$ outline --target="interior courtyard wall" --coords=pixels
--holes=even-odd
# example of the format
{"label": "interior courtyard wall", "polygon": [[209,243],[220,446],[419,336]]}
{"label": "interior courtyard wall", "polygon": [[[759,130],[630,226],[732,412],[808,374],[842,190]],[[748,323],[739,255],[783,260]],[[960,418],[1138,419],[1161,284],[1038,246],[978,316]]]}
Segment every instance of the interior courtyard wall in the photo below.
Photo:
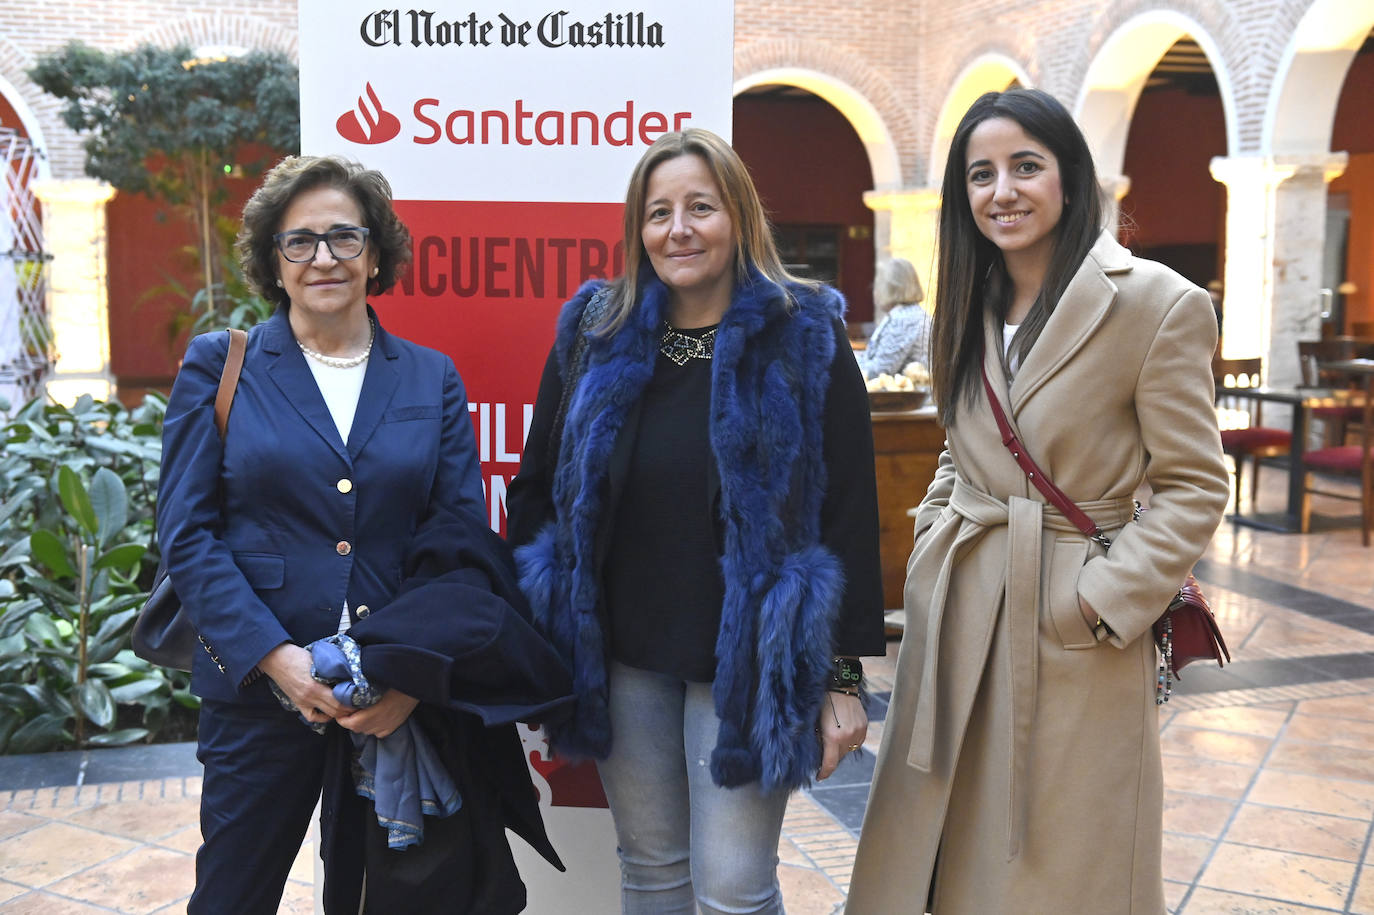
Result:
{"label": "interior courtyard wall", "polygon": [[[764,70],[806,69],[852,88],[880,117],[891,142],[898,180],[873,189],[867,202],[876,212],[875,246],[878,257],[927,240],[937,198],[930,179],[937,121],[956,80],[974,61],[990,56],[1010,61],[1031,82],[1073,105],[1083,92],[1093,64],[1110,38],[1135,20],[1164,12],[1195,23],[1206,48],[1213,49],[1231,124],[1227,157],[1269,157],[1267,121],[1290,39],[1308,10],[1334,0],[991,0],[950,3],[889,0],[737,0],[735,15],[735,77],[738,82]],[[296,55],[297,3],[293,0],[85,0],[36,4],[29,0],[0,0],[0,89],[19,94],[22,105],[39,124],[53,179],[72,180],[82,177],[80,142],[59,122],[57,105],[36,91],[23,74],[38,54],[75,38],[100,48],[127,48],[144,41],[275,48]],[[1304,229],[1293,236],[1310,246],[1313,236]],[[1316,157],[1328,152],[1329,148],[1300,151]],[[1130,176],[1106,175],[1117,186]],[[1296,208],[1307,219],[1310,206]]]}

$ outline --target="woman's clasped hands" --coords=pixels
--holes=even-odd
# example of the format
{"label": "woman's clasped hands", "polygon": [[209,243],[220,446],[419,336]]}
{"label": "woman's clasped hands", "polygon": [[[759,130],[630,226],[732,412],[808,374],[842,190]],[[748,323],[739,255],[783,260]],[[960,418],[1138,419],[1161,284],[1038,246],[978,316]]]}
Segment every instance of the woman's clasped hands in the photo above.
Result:
{"label": "woman's clasped hands", "polygon": [[290,643],[282,643],[264,657],[259,666],[293,702],[304,719],[313,724],[334,720],[341,726],[353,732],[381,738],[388,736],[404,723],[418,703],[417,699],[393,689],[387,690],[375,705],[361,709],[339,703],[330,687],[312,678],[312,656],[306,648]]}

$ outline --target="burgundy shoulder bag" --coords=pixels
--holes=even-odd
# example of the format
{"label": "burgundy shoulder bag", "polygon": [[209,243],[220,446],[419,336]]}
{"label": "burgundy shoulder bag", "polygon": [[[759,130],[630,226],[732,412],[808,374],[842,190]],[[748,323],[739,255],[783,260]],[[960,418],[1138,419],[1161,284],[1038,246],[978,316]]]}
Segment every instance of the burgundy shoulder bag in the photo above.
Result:
{"label": "burgundy shoulder bag", "polygon": [[[1183,667],[1195,660],[1214,660],[1222,667],[1231,657],[1210,606],[1194,576],[1190,573],[1162,615],[1152,626],[1160,657],[1156,694],[1157,705],[1167,702],[1171,694],[1173,682]],[[982,373],[984,388],[1004,444],[1032,484],[1067,518],[1086,536],[1109,550],[1111,541],[1088,515],[1063,493],[1035,463],[1013,430],[994,392],[984,366]],[[1137,503],[1136,516],[1141,511]]]}

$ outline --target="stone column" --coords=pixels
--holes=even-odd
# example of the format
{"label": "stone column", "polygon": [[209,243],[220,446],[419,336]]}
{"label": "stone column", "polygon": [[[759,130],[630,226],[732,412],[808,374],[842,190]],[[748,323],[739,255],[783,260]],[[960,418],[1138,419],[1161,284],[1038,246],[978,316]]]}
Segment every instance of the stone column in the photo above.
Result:
{"label": "stone column", "polygon": [[60,403],[71,403],[84,393],[101,400],[111,398],[114,386],[110,369],[108,313],[106,221],[105,204],[114,196],[114,188],[93,178],[35,181],[34,189],[42,205],[45,245],[52,258],[49,275],[48,310],[57,356],[54,372],[46,387],[50,396]]}
{"label": "stone column", "polygon": [[903,257],[915,266],[925,292],[925,302],[928,309],[933,307],[936,278],[936,253],[940,199],[940,188],[910,188],[890,190],[871,190],[864,194],[864,203],[875,212],[875,253],[878,260],[890,257]]}
{"label": "stone column", "polygon": [[1328,183],[1345,170],[1347,154],[1325,152],[1309,155],[1216,157],[1210,164],[1211,175],[1227,187],[1223,354],[1227,358],[1265,357],[1266,382],[1289,387],[1300,380],[1296,341],[1317,338],[1320,332],[1321,288]]}
{"label": "stone column", "polygon": [[1125,175],[1111,176],[1098,175],[1098,182],[1103,194],[1103,203],[1104,227],[1110,228],[1114,237],[1119,237],[1118,224],[1120,216],[1120,202],[1131,188],[1131,179]]}

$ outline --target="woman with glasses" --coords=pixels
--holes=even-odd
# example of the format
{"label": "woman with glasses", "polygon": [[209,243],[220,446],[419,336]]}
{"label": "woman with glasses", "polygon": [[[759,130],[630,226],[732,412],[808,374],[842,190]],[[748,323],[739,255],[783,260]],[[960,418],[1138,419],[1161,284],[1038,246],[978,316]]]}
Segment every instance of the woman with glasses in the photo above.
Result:
{"label": "woman with glasses", "polygon": [[[204,767],[197,882],[189,912],[274,913],[323,786],[321,853],[327,863],[326,908],[331,911],[372,911],[517,912],[525,898],[503,831],[508,824],[556,862],[546,840],[513,724],[499,731],[481,727],[498,719],[452,685],[461,677],[477,677],[475,688],[552,704],[571,686],[559,661],[523,633],[512,559],[482,520],[486,514],[478,457],[463,385],[449,357],[388,334],[366,299],[390,289],[409,256],[410,235],[392,208],[390,187],[380,173],[334,157],[295,157],[275,166],[245,207],[237,246],[247,278],[277,309],[251,332],[223,438],[214,423],[215,399],[229,343],[221,332],[193,339],[167,405],[158,516],[160,537],[171,578],[204,647],[193,660],[192,691],[202,698],[198,755]],[[439,762],[430,799],[413,819],[383,815],[413,771],[388,769],[396,739]],[[468,638],[474,615],[491,612],[501,633],[517,633],[494,663],[476,647],[458,672],[450,656],[494,638],[490,631]],[[359,699],[349,700],[322,680],[321,643],[337,646]]]}

